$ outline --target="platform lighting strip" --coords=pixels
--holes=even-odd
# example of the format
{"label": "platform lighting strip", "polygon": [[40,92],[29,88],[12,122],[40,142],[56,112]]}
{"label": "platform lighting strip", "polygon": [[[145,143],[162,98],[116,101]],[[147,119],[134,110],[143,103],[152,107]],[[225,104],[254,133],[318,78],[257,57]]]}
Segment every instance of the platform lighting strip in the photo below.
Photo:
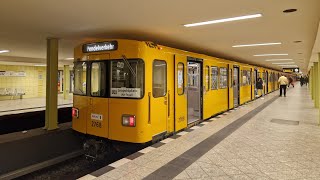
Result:
{"label": "platform lighting strip", "polygon": [[257,55],[252,55],[255,56],[285,56],[289,54],[259,54]]}
{"label": "platform lighting strip", "polygon": [[294,62],[283,62],[281,63],[271,63],[274,64],[294,64]]}
{"label": "platform lighting strip", "polygon": [[286,67],[299,67],[296,65],[279,65],[277,66]]}
{"label": "platform lighting strip", "polygon": [[195,23],[187,24],[183,25],[186,27],[191,27],[204,25],[220,23],[234,21],[248,19],[260,17],[262,17],[262,14],[254,14],[252,15],[248,15],[235,17],[222,19],[208,21]]}
{"label": "platform lighting strip", "polygon": [[266,59],[268,60],[264,60],[267,61],[292,61],[294,59]]}
{"label": "platform lighting strip", "polygon": [[274,43],[265,43],[255,44],[251,44],[237,45],[231,46],[234,47],[245,47],[260,46],[265,46],[274,45],[278,45],[283,44],[281,42],[278,42]]}
{"label": "platform lighting strip", "polygon": [[9,50],[0,50],[0,53],[4,53],[9,52]]}

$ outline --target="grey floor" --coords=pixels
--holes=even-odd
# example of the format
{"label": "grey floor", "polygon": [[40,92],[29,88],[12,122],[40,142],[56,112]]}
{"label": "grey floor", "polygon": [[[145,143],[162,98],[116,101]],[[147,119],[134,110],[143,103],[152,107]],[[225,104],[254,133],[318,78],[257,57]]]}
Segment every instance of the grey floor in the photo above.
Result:
{"label": "grey floor", "polygon": [[[228,112],[218,118],[212,118],[211,121],[204,122],[202,127],[196,126],[190,131],[179,132],[180,138],[168,138],[162,141],[163,145],[157,148],[149,147],[139,152],[144,154],[134,159],[124,158],[114,163],[109,165],[113,169],[100,176],[94,176],[89,174],[81,179],[119,179],[223,179],[320,179],[320,129],[318,125],[319,119],[319,111],[313,107],[313,103],[306,87],[295,86],[287,92],[287,97],[278,97],[279,90],[255,101]],[[210,138],[214,138],[222,131],[239,120],[244,116],[250,117],[243,125],[233,129],[229,134],[210,149],[197,149],[203,147],[203,143]],[[191,149],[195,149],[195,153],[202,153],[201,156],[194,155],[194,157],[184,158],[184,155]],[[272,103],[253,116],[247,116],[256,108],[267,104]],[[171,166],[169,162],[173,162],[178,159],[177,163]],[[158,172],[167,172],[160,174]]]}
{"label": "grey floor", "polygon": [[[40,97],[38,98],[28,98],[9,100],[4,100],[0,101],[0,116],[4,115],[15,114],[44,110],[45,108],[46,97]],[[66,107],[71,107],[73,103],[73,98],[72,94],[69,94],[68,99],[64,99],[63,94],[59,94],[58,97],[58,106],[59,108]]]}

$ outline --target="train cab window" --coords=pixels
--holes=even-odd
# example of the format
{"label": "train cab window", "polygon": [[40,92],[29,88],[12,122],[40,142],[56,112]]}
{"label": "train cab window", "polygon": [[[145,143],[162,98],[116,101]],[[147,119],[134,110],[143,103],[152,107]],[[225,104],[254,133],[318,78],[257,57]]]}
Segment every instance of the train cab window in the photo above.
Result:
{"label": "train cab window", "polygon": [[183,95],[184,93],[184,64],[182,63],[178,63],[177,70],[177,89],[178,95]]}
{"label": "train cab window", "polygon": [[142,98],[144,94],[144,64],[143,60],[139,59],[123,59],[121,60],[112,60],[111,63],[111,82],[110,97],[127,98]]}
{"label": "train cab window", "polygon": [[152,79],[153,85],[153,97],[163,97],[166,95],[167,89],[167,64],[165,61],[161,60],[154,60],[153,63],[153,81]]}
{"label": "train cab window", "polygon": [[220,81],[219,88],[222,89],[227,88],[228,82],[228,73],[227,68],[221,67],[220,70],[220,78],[219,83]]}
{"label": "train cab window", "polygon": [[87,85],[86,81],[87,75],[86,77],[87,67],[87,63],[85,62],[78,62],[74,64],[74,94],[79,95],[86,95],[86,91]]}
{"label": "train cab window", "polygon": [[213,90],[217,90],[218,88],[218,67],[211,67],[211,89]]}
{"label": "train cab window", "polygon": [[205,71],[205,75],[206,87],[206,91],[209,91],[210,89],[210,70],[209,66],[206,66]]}
{"label": "train cab window", "polygon": [[105,96],[106,88],[106,68],[105,63],[101,62],[93,62],[91,66],[91,96],[102,97],[100,96]]}

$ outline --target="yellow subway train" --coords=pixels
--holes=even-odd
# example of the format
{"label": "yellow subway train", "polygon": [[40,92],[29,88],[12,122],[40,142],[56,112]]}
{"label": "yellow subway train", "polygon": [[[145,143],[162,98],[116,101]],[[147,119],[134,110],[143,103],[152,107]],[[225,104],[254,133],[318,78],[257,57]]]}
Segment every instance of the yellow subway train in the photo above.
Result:
{"label": "yellow subway train", "polygon": [[79,132],[88,138],[83,147],[87,150],[94,148],[93,152],[87,153],[96,156],[94,152],[99,152],[104,141],[136,143],[144,143],[156,141],[176,132],[189,127],[202,121],[252,100],[261,95],[257,93],[255,86],[257,77],[261,77],[265,81],[264,92],[269,93],[279,88],[277,81],[281,72],[274,70],[242,63],[217,58],[209,56],[158,45],[152,42],[118,39],[102,39],[81,44],[75,48],[74,57],[75,86],[74,90],[72,116],[72,126],[74,130]]}

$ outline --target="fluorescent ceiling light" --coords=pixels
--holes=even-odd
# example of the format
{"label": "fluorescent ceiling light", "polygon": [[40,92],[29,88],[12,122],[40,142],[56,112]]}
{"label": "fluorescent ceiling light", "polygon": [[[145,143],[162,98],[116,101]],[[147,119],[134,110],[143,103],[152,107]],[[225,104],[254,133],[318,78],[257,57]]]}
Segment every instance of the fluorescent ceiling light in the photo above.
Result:
{"label": "fluorescent ceiling light", "polygon": [[259,54],[257,55],[252,55],[255,56],[284,56],[289,54]]}
{"label": "fluorescent ceiling light", "polygon": [[74,60],[74,58],[66,58],[66,60]]}
{"label": "fluorescent ceiling light", "polygon": [[9,50],[0,50],[0,53],[4,53],[9,52]]}
{"label": "fluorescent ceiling light", "polygon": [[294,64],[294,62],[283,62],[281,63],[271,63],[274,64]]}
{"label": "fluorescent ceiling light", "polygon": [[279,65],[277,66],[286,67],[297,67],[297,65]]}
{"label": "fluorescent ceiling light", "polygon": [[35,64],[37,65],[33,65],[36,66],[43,67],[47,65],[44,64]]}
{"label": "fluorescent ceiling light", "polygon": [[262,17],[262,14],[252,14],[254,15],[250,15],[235,17],[223,19],[214,20],[202,22],[189,24],[186,24],[183,26],[188,27],[199,26],[203,25],[214,24],[218,23],[227,22],[241,20],[253,18]]}
{"label": "fluorescent ceiling light", "polygon": [[238,45],[231,46],[234,47],[245,47],[258,46],[262,46],[275,45],[283,44],[280,42],[276,42],[278,43],[267,43],[253,44]]}
{"label": "fluorescent ceiling light", "polygon": [[290,61],[294,59],[292,59],[268,59],[265,61]]}

